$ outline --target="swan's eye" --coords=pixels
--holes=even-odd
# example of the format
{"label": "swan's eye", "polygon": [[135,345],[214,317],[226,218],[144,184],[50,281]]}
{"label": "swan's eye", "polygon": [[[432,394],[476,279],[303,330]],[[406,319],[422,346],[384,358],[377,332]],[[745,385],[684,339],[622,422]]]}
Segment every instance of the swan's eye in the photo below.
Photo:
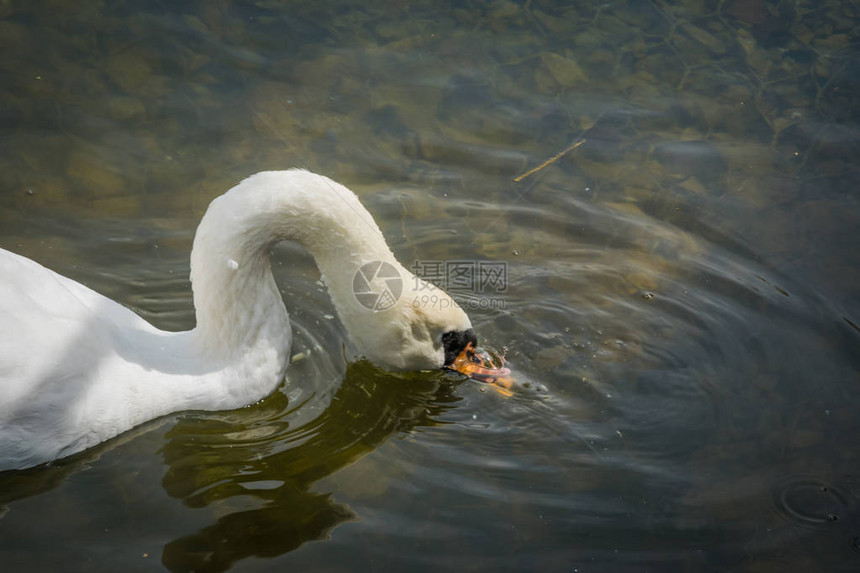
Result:
{"label": "swan's eye", "polygon": [[467,345],[471,343],[473,347],[477,345],[477,339],[473,329],[462,331],[453,331],[447,332],[442,335],[441,340],[445,353],[445,359],[444,364],[447,366],[453,363],[456,358],[460,355]]}

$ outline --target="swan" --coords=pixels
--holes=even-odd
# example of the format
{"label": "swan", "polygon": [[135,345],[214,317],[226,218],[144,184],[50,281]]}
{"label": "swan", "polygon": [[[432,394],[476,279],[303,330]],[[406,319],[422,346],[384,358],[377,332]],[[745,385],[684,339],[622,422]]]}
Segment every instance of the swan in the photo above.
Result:
{"label": "swan", "polygon": [[[156,328],[129,309],[20,255],[0,250],[0,470],[21,469],[63,458],[101,443],[147,421],[178,411],[235,409],[258,401],[274,391],[284,378],[290,356],[291,330],[287,311],[272,274],[267,254],[271,245],[282,240],[297,240],[313,255],[336,310],[359,354],[380,366],[394,370],[436,369],[451,364],[464,348],[477,341],[469,317],[447,293],[413,275],[396,260],[376,223],[352,191],[331,179],[303,170],[261,172],[249,177],[211,202],[196,231],[190,258],[196,325],[191,331],[171,332]],[[358,291],[382,292],[387,285],[392,296],[384,304],[370,305],[354,293],[359,270],[364,281]]]}

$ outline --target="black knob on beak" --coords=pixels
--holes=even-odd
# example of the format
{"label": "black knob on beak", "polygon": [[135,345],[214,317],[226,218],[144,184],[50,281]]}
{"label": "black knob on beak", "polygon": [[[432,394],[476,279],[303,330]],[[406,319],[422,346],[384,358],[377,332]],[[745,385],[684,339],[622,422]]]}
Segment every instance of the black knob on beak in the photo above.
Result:
{"label": "black knob on beak", "polygon": [[452,331],[444,333],[441,338],[445,353],[444,365],[448,366],[452,364],[456,358],[460,355],[467,345],[471,343],[473,347],[477,346],[477,339],[473,329],[462,331]]}

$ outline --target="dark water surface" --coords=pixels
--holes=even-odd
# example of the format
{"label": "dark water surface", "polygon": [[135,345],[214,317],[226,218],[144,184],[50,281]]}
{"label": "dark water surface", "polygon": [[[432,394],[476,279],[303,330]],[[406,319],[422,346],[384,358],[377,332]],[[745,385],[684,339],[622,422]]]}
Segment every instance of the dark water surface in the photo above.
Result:
{"label": "dark water surface", "polygon": [[[209,201],[252,172],[302,165],[353,187],[373,214],[401,261],[430,273],[432,263],[505,264],[504,282],[467,286],[459,293],[484,343],[506,351],[520,385],[511,397],[449,373],[387,374],[354,356],[310,257],[295,245],[279,245],[272,257],[295,326],[294,363],[281,390],[260,403],[231,413],[178,413],[52,467],[0,474],[0,564],[7,571],[739,571],[854,571],[860,569],[860,250],[858,246],[858,123],[860,112],[860,7],[856,2],[747,0],[512,2],[128,2],[0,1],[0,244],[118,299],[164,330],[194,326],[187,264],[194,228]],[[517,182],[580,139],[585,142]]]}

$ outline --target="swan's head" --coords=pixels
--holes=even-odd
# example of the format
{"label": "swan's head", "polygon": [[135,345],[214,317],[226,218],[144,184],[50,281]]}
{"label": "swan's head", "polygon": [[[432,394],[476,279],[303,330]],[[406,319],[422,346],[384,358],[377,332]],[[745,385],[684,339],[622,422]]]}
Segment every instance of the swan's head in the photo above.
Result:
{"label": "swan's head", "polygon": [[[374,269],[374,277],[368,277],[366,298],[360,286],[349,304],[337,304],[339,314],[360,354],[380,366],[394,370],[413,370],[436,369],[451,365],[468,344],[477,345],[476,336],[469,318],[456,301],[443,290],[417,277],[392,260],[390,268],[393,276],[385,276],[380,270]],[[394,295],[389,298],[375,298],[384,291]],[[386,290],[393,282],[397,288]]]}
{"label": "swan's head", "polygon": [[416,296],[415,290],[407,289],[396,310],[401,316],[402,324],[394,326],[392,335],[395,339],[391,348],[398,348],[403,363],[396,366],[405,369],[420,369],[439,368],[451,365],[468,344],[477,345],[477,339],[468,316],[451,296],[442,290],[417,278],[421,296]]}

